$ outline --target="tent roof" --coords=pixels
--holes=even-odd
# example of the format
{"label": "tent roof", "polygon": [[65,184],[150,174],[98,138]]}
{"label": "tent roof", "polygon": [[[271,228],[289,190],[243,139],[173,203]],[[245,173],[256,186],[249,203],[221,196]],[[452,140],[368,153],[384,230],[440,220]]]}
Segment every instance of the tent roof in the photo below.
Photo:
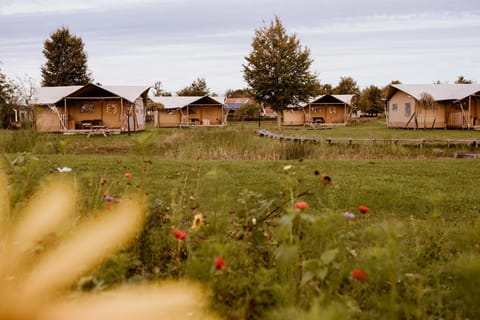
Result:
{"label": "tent roof", "polygon": [[416,100],[420,100],[422,93],[428,93],[433,97],[435,101],[450,100],[459,100],[463,99],[480,91],[480,84],[395,84],[390,86],[388,92],[388,99],[398,90],[402,91],[410,95],[416,99]]}
{"label": "tent roof", "polygon": [[84,86],[68,86],[48,87],[44,87],[36,88],[35,93],[33,100],[34,104],[44,105],[56,103],[80,90],[89,86],[97,87],[107,91],[113,94],[123,98],[133,103],[137,98],[151,87],[145,86],[104,86],[93,84],[88,84]]}
{"label": "tent roof", "polygon": [[34,96],[32,100],[34,104],[42,105],[53,104],[61,100],[67,96],[75,92],[84,86],[59,86],[57,87],[44,87],[36,88]]}
{"label": "tent roof", "polygon": [[[163,104],[165,109],[180,109],[189,105],[196,104],[216,104],[223,105],[223,103],[211,97],[207,96],[154,96],[149,98],[154,102]],[[204,100],[208,103],[198,103],[202,101],[200,100]]]}
{"label": "tent roof", "polygon": [[321,95],[314,98],[309,102],[312,103],[319,103],[323,102],[321,100],[327,99],[330,97],[334,98],[334,99],[340,101],[338,102],[344,103],[348,105],[351,105],[352,101],[352,99],[354,95],[350,94],[332,94],[330,95]]}

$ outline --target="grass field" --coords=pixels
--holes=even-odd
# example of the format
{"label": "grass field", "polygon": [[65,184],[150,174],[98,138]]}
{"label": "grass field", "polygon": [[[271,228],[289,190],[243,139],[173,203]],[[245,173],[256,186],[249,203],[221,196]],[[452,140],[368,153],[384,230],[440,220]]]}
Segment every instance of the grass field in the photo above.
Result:
{"label": "grass field", "polygon": [[[30,201],[32,195],[50,180],[65,177],[72,179],[76,187],[76,224],[89,219],[93,215],[115,214],[117,204],[106,201],[106,193],[121,202],[131,194],[139,192],[145,195],[147,221],[137,240],[91,273],[94,288],[109,288],[118,284],[170,279],[192,279],[201,283],[211,291],[211,309],[228,319],[473,319],[480,316],[480,310],[476,302],[480,300],[480,205],[477,186],[480,179],[480,167],[475,160],[453,159],[452,153],[459,150],[477,152],[469,147],[363,146],[319,146],[276,141],[254,136],[255,124],[228,128],[164,129],[148,131],[140,134],[103,137],[40,135],[27,132],[0,132],[4,150],[3,170],[7,175],[13,216]],[[388,130],[374,121],[357,126],[327,130],[284,129],[287,134],[380,137],[413,137],[433,135],[445,138],[476,138],[479,133],[470,131]],[[173,229],[186,233],[186,239],[176,238]],[[72,168],[71,172],[58,172],[63,167]],[[360,213],[359,206],[368,207],[368,212]],[[12,136],[19,145],[13,146]]]}

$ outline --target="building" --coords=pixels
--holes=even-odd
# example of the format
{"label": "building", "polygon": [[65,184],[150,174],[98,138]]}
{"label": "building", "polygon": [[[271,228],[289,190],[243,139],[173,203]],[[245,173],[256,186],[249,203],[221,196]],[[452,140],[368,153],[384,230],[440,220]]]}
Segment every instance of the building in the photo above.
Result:
{"label": "building", "polygon": [[226,125],[227,111],[223,102],[221,102],[210,96],[155,96],[150,98],[154,103],[164,105],[158,112],[158,119],[155,121],[159,127],[197,126],[221,126]]}
{"label": "building", "polygon": [[[387,126],[391,128],[469,128],[480,126],[480,84],[393,84],[388,87],[386,106]],[[433,103],[426,103],[429,99]]]}
{"label": "building", "polygon": [[150,87],[138,86],[104,86],[93,84],[88,84],[83,86],[42,87],[37,89],[33,99],[36,129],[41,132],[85,132],[97,129],[108,130],[112,132],[140,131],[145,129],[146,98]]}
{"label": "building", "polygon": [[353,109],[352,104],[353,95],[335,95],[323,95],[313,98],[306,104],[293,108],[287,108],[284,112],[284,116],[283,125],[320,125],[324,124],[335,125],[346,125]]}

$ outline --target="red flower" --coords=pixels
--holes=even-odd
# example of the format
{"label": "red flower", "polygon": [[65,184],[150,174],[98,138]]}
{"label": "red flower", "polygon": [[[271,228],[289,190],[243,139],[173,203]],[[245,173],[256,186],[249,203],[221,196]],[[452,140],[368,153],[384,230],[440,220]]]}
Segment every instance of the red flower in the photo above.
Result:
{"label": "red flower", "polygon": [[358,208],[359,212],[363,214],[367,213],[370,209],[367,207],[363,205],[360,205]]}
{"label": "red flower", "polygon": [[175,228],[174,230],[174,234],[175,238],[179,240],[183,240],[186,239],[187,235],[187,233]]}
{"label": "red flower", "polygon": [[226,267],[225,261],[224,260],[222,256],[217,256],[219,257],[216,257],[213,264],[215,269],[218,270],[220,270]]}
{"label": "red flower", "polygon": [[126,172],[128,173],[125,173],[125,177],[128,179],[129,179],[133,176],[132,175],[130,172]]}
{"label": "red flower", "polygon": [[368,280],[368,276],[363,270],[359,269],[353,269],[351,273],[353,278],[360,281],[364,281]]}
{"label": "red flower", "polygon": [[308,208],[308,206],[307,202],[303,201],[299,201],[295,203],[294,206],[295,209],[304,209]]}

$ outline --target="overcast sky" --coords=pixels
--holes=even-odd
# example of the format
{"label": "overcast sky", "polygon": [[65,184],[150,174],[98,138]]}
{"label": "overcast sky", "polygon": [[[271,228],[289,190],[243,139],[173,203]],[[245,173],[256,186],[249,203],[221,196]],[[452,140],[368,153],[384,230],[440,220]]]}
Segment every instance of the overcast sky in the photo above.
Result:
{"label": "overcast sky", "polygon": [[104,0],[0,0],[0,69],[10,78],[29,76],[40,84],[40,68],[46,61],[42,53],[44,41],[60,27],[67,26],[74,35],[82,37],[88,57],[88,66],[95,81],[107,85],[151,85],[160,80],[165,89],[174,93],[198,78],[205,78],[210,91],[220,94],[231,88],[236,89],[245,87],[242,70],[246,55],[250,53],[254,31],[278,16],[289,34],[296,33],[302,45],[310,49],[313,60],[312,71],[316,72],[321,83],[337,85],[341,77],[350,76],[363,88],[369,85],[383,86],[396,79],[404,83],[432,83],[437,80],[453,83],[459,75],[480,83],[480,0],[294,0]]}

